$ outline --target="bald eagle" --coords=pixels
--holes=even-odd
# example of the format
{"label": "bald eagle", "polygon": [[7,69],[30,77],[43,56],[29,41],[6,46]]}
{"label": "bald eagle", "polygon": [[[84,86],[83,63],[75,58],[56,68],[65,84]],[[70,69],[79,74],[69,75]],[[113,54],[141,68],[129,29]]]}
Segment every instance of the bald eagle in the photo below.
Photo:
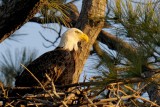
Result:
{"label": "bald eagle", "polygon": [[[85,34],[80,30],[76,28],[71,28],[62,34],[61,40],[60,43],[56,49],[52,51],[47,52],[42,55],[36,59],[26,67],[34,74],[34,75],[44,86],[45,87],[50,84],[50,83],[47,77],[46,78],[46,74],[51,78],[53,82],[57,82],[57,81],[61,75],[61,78],[65,77],[67,74],[65,73],[66,69],[73,68],[75,64],[75,62],[73,56],[73,52],[76,52],[78,49],[78,42],[83,41],[83,40],[87,42],[88,42],[88,36]],[[24,70],[17,78],[15,82],[15,86],[18,87],[24,87],[39,86],[39,84],[27,70]],[[71,72],[73,72],[72,70]]]}

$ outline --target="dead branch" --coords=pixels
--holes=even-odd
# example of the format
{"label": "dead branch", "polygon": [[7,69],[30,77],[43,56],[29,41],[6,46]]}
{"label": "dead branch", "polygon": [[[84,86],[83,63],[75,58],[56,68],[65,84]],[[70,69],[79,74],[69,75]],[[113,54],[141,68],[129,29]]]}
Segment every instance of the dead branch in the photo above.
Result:
{"label": "dead branch", "polygon": [[48,42],[52,44],[53,45],[47,46],[44,44],[42,45],[47,48],[48,48],[52,46],[56,47],[55,44],[58,40],[59,39],[61,38],[62,26],[63,25],[60,25],[60,29],[61,30],[57,31],[55,29],[48,27],[43,27],[49,29],[50,29],[56,32],[58,35],[54,41],[53,42],[48,39],[40,32],[39,32],[43,39]]}
{"label": "dead branch", "polygon": [[[150,78],[140,78],[136,77],[138,78],[132,78],[120,79],[114,80],[107,82],[102,81],[94,82],[83,82],[71,84],[65,85],[57,85],[54,87],[62,89],[65,88],[77,87],[92,86],[101,86],[99,85],[107,86],[111,84],[113,85],[117,84],[117,83],[121,85],[124,84],[137,83],[142,82],[146,82],[150,80]],[[16,90],[20,90],[29,89],[27,90],[31,89],[38,90],[42,89],[42,87],[38,87],[38,86],[36,87],[11,87],[13,88],[9,87],[4,87],[7,89]],[[45,87],[46,90],[51,89],[51,87]]]}
{"label": "dead branch", "polygon": [[42,88],[43,90],[47,92],[45,88],[42,84],[37,78],[36,76],[35,78],[35,76],[27,67],[22,64],[20,65],[26,69],[27,72],[28,70],[28,72],[39,84]]}

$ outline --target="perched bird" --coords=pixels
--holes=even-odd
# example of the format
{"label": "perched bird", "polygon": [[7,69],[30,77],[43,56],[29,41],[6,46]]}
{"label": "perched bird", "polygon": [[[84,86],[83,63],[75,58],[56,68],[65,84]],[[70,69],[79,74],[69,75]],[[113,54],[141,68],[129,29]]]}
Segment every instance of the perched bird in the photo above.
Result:
{"label": "perched bird", "polygon": [[[83,40],[87,42],[88,42],[88,36],[85,34],[80,30],[76,28],[71,28],[62,34],[61,40],[60,43],[56,49],[52,51],[47,52],[42,55],[36,59],[31,63],[27,66],[28,70],[39,80],[44,87],[48,86],[50,83],[50,82],[47,77],[46,74],[51,78],[53,82],[57,82],[57,81],[61,75],[61,78],[65,77],[66,80],[68,78],[68,79],[71,77],[66,77],[69,73],[66,74],[65,71],[70,68],[73,68],[72,71],[68,71],[73,73],[74,72],[75,62],[73,55],[73,53],[77,51],[78,49],[78,42],[83,41]],[[39,86],[39,84],[31,74],[25,69],[17,78],[15,82],[15,86],[18,87],[26,87]]]}

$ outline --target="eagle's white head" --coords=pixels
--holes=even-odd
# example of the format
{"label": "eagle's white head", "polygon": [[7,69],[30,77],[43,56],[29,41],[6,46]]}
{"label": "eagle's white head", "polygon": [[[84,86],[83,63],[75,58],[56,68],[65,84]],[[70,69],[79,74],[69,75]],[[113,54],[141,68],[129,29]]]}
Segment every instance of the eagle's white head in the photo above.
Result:
{"label": "eagle's white head", "polygon": [[58,47],[62,47],[64,49],[72,51],[73,50],[77,51],[78,49],[78,42],[82,41],[83,40],[87,42],[89,41],[87,40],[89,40],[87,35],[85,34],[80,30],[76,28],[72,28],[63,33],[61,39],[60,43]]}

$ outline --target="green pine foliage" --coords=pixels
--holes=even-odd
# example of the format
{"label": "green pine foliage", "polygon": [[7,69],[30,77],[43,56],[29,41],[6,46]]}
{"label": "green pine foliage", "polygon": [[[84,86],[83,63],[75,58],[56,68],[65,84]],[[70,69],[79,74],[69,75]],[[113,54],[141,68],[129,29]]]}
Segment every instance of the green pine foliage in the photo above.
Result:
{"label": "green pine foliage", "polygon": [[33,51],[30,50],[26,48],[24,48],[20,50],[18,49],[17,48],[15,53],[11,52],[13,51],[7,50],[6,51],[4,54],[1,54],[1,58],[2,56],[0,63],[0,71],[2,76],[3,74],[3,80],[1,77],[1,81],[3,81],[6,86],[13,86],[14,81],[16,77],[17,76],[25,69],[19,64],[22,64],[26,66],[36,58],[37,54],[35,50]]}
{"label": "green pine foliage", "polygon": [[[130,40],[131,40],[129,44],[133,46],[136,50],[136,52],[134,53],[127,52],[129,53],[126,56],[126,50],[121,48],[117,50],[117,53],[114,58],[116,61],[116,59],[119,61],[108,62],[106,59],[105,55],[98,57],[101,59],[99,65],[103,66],[105,68],[102,74],[105,74],[104,77],[108,76],[113,78],[117,78],[126,77],[126,78],[131,77],[142,77],[144,70],[143,66],[148,66],[155,69],[160,69],[160,66],[158,66],[160,63],[160,50],[159,52],[160,46],[160,15],[158,10],[159,8],[160,7],[150,1],[143,4],[141,2],[137,3],[134,3],[130,0],[124,0],[126,1],[120,0],[116,0],[114,1],[110,1],[115,5],[112,7],[110,7],[115,16],[110,17],[110,19],[117,19],[113,21],[115,22],[113,23],[121,24],[123,27],[120,32],[119,29],[117,32],[119,32],[118,37],[125,36],[123,35],[119,35],[124,33],[126,38],[130,38]],[[112,63],[112,67],[108,65],[108,63]],[[106,73],[106,68],[109,68],[109,72],[107,71]],[[106,51],[104,52],[108,53],[110,52]],[[111,59],[112,58],[114,56],[110,56]],[[100,66],[97,66],[98,70]],[[115,69],[110,69],[113,68]]]}
{"label": "green pine foliage", "polygon": [[70,8],[69,9],[65,2],[65,0],[47,0],[46,2],[41,9],[40,14],[43,19],[44,19],[43,22],[44,23],[50,23],[59,22],[57,23],[61,24],[63,23],[64,25],[69,27],[70,26],[67,22],[68,17],[69,13],[66,11],[71,9]]}

